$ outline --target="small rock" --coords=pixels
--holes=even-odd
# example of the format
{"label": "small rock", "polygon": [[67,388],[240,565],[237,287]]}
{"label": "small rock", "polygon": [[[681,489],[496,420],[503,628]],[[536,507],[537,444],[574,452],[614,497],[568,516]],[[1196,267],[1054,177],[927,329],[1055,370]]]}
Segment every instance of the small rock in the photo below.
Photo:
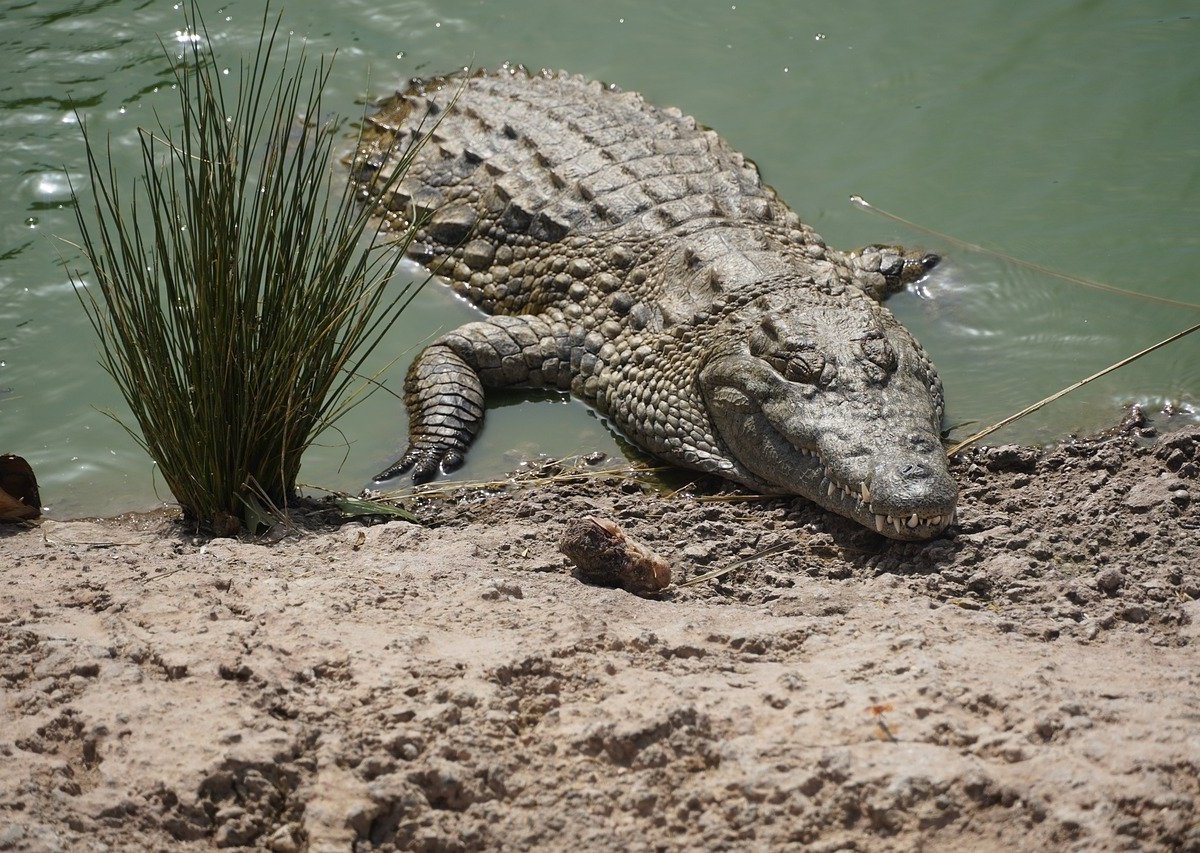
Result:
{"label": "small rock", "polygon": [[1179,471],[1182,466],[1188,461],[1188,456],[1181,450],[1176,448],[1171,451],[1165,460],[1167,469],[1173,472]]}
{"label": "small rock", "polygon": [[697,564],[706,564],[712,562],[716,546],[712,543],[693,543],[686,546],[683,550],[681,556],[690,563]]}
{"label": "small rock", "polygon": [[267,847],[274,853],[297,853],[301,848],[296,838],[295,826],[291,824],[285,824],[277,829],[270,837],[267,842]]}
{"label": "small rock", "polygon": [[523,592],[521,587],[516,584],[492,581],[486,586],[481,596],[485,600],[493,601],[500,600],[514,600],[523,599]]}
{"label": "small rock", "polygon": [[958,539],[968,543],[980,544],[999,539],[1007,542],[1009,536],[1011,531],[1009,527],[1005,525],[992,527],[973,533],[959,535]]}
{"label": "small rock", "polygon": [[1113,568],[1107,568],[1096,577],[1096,585],[1102,591],[1108,594],[1115,594],[1125,583],[1125,579],[1124,575],[1120,570]]}
{"label": "small rock", "polygon": [[1035,539],[1030,542],[1027,550],[1033,558],[1042,561],[1049,561],[1053,555],[1052,549],[1043,541]]}
{"label": "small rock", "polygon": [[245,664],[232,664],[225,662],[218,664],[218,673],[222,679],[230,680],[245,681],[249,679],[252,674],[250,667]]}
{"label": "small rock", "polygon": [[1128,508],[1144,512],[1173,498],[1172,492],[1179,488],[1181,484],[1176,478],[1167,478],[1150,477],[1132,486],[1122,502]]}
{"label": "small rock", "polygon": [[1039,454],[1036,449],[1017,445],[1006,445],[996,447],[987,452],[986,465],[991,471],[1010,471],[1026,473],[1031,473],[1035,470]]}
{"label": "small rock", "polygon": [[372,821],[379,815],[380,809],[377,804],[367,801],[353,803],[346,811],[346,825],[360,837],[368,836]]}
{"label": "small rock", "polygon": [[990,592],[993,585],[992,579],[986,572],[978,571],[971,575],[967,581],[966,585],[969,590],[981,594],[986,594]]}
{"label": "small rock", "polygon": [[222,821],[224,812],[236,812],[223,821],[215,833],[213,841],[216,847],[246,846],[256,839],[260,834],[261,830],[258,822],[253,816],[246,814],[241,808],[225,809],[216,816],[216,821]]}
{"label": "small rock", "polygon": [[1130,623],[1139,624],[1145,623],[1150,617],[1149,611],[1144,607],[1140,605],[1132,605],[1124,609],[1121,613],[1121,618]]}

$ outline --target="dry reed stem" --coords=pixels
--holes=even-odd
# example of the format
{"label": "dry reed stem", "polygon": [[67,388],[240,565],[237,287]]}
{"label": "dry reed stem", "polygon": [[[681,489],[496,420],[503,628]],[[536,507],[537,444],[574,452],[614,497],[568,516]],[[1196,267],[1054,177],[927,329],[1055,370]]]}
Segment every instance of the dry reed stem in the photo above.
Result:
{"label": "dry reed stem", "polygon": [[974,443],[1004,427],[1030,414],[1068,394],[1100,378],[1188,335],[1200,330],[1200,322],[1159,342],[1117,362],[1096,373],[1065,388],[978,432],[956,444],[947,450],[947,456],[952,456]]}
{"label": "dry reed stem", "polygon": [[851,203],[917,231],[937,238],[960,248],[997,258],[1018,266],[1081,286],[1114,294],[1184,309],[1200,311],[1200,305],[1157,295],[1141,293],[1107,284],[1083,277],[1061,272],[1034,262],[1021,259],[1011,255],[960,239],[912,221],[873,205],[858,195],[851,195]]}

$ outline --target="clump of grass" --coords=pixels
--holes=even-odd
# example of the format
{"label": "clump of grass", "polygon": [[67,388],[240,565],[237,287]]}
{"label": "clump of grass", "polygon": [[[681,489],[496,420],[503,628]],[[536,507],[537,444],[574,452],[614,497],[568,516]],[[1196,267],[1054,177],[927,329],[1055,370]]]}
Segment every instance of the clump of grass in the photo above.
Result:
{"label": "clump of grass", "polygon": [[[86,208],[75,199],[82,250],[95,276],[91,287],[77,270],[72,278],[101,344],[101,364],[114,377],[138,425],[121,424],[152,458],[189,522],[220,535],[255,528],[265,511],[293,500],[303,451],[362,397],[358,369],[420,287],[412,284],[393,290],[387,286],[412,234],[388,233],[333,165],[341,120],[324,118],[322,97],[332,66],[324,56],[315,64],[279,34],[281,19],[264,14],[256,52],[226,77],[195,4],[185,14],[193,39],[173,71],[182,115],[177,128],[160,115],[154,128],[139,128],[142,171],[126,195],[112,161],[111,141],[102,146],[83,129],[93,202]],[[410,147],[387,182],[399,181],[416,151]]]}

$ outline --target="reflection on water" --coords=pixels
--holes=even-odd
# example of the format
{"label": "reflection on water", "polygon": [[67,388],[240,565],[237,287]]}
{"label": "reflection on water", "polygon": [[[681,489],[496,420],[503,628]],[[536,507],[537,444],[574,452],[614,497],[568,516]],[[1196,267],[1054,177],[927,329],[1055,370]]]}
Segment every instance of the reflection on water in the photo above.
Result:
{"label": "reflection on water", "polygon": [[[939,252],[947,259],[920,288],[892,299],[891,307],[930,350],[946,382],[950,422],[989,423],[1190,324],[1197,313],[1086,289],[904,228],[847,203],[856,192],[927,226],[1074,274],[1172,298],[1200,302],[1193,283],[1200,258],[1200,131],[1193,110],[1200,97],[1194,62],[1200,20],[1179,3],[1044,5],[930,0],[915,14],[907,4],[672,1],[556,5],[554,16],[532,0],[484,2],[345,0],[331,16],[328,2],[291,0],[284,24],[315,52],[338,52],[328,103],[349,116],[411,75],[507,61],[566,68],[642,91],[653,101],[680,107],[717,129],[758,162],[767,180],[835,246],[899,240]],[[42,0],[5,11],[0,34],[0,192],[7,202],[0,224],[0,390],[0,451],[20,452],[36,467],[51,514],[65,516],[147,507],[165,495],[149,460],[104,410],[125,411],[113,385],[96,363],[96,342],[61,264],[76,261],[70,194],[65,172],[77,177],[83,165],[76,106],[99,139],[109,136],[118,168],[135,173],[138,127],[175,114],[170,68],[157,37],[173,51],[183,34],[177,4],[163,0]],[[1132,365],[996,436],[997,440],[1047,440],[1114,422],[1121,403],[1195,405],[1200,392],[1200,335]],[[516,454],[618,451],[600,420],[579,404],[543,398],[523,405],[497,405],[462,477],[489,477],[511,466]],[[362,405],[307,459],[302,480],[354,491],[401,448],[404,424],[398,398],[382,392]],[[387,386],[396,394],[414,347],[476,314],[444,289],[428,288],[369,369],[395,361]],[[253,48],[261,12],[254,4],[203,5],[218,48],[230,59]]]}

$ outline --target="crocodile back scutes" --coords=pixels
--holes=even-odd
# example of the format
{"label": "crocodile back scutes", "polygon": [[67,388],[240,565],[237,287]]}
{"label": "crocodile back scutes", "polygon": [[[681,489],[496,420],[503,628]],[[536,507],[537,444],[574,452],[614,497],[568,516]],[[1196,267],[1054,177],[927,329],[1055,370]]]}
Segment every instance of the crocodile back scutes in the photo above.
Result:
{"label": "crocodile back scutes", "polygon": [[[383,102],[369,123],[357,162],[386,174],[390,164],[419,133],[433,131],[402,183],[381,202],[401,228],[421,214],[432,217],[415,242],[413,252],[459,283],[460,292],[493,313],[522,313],[559,301],[553,293],[518,294],[531,280],[527,274],[496,298],[496,271],[508,286],[514,260],[562,266],[561,256],[618,269],[662,250],[679,233],[715,225],[789,231],[804,243],[815,237],[762,181],[754,164],[680,110],[650,106],[640,96],[573,75],[506,70],[419,83]],[[570,251],[556,252],[559,242]],[[483,291],[493,283],[491,297]]]}

